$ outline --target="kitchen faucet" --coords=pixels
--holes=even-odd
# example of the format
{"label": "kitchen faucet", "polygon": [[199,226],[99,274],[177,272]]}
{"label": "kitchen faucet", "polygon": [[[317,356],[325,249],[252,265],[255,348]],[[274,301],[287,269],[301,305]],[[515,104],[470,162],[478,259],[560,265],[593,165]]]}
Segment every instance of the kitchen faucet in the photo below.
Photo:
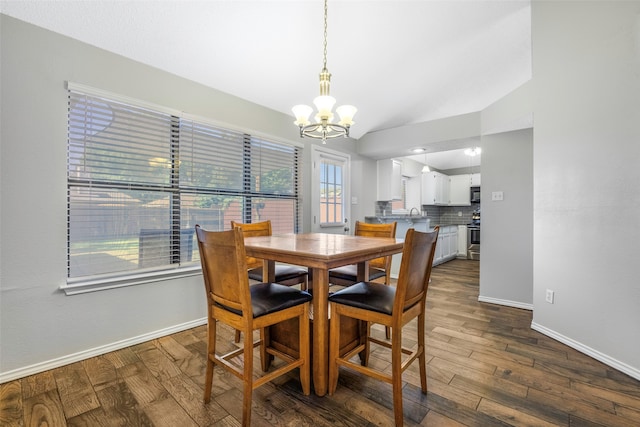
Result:
{"label": "kitchen faucet", "polygon": [[414,210],[416,211],[418,216],[420,216],[420,212],[416,207],[412,207],[414,208],[411,208],[409,215],[409,217],[412,217],[413,216],[413,212]]}

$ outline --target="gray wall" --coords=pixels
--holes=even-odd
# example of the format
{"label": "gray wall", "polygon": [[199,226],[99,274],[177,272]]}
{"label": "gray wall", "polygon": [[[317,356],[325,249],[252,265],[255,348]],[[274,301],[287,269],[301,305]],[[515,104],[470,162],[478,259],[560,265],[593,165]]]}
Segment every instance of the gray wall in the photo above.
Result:
{"label": "gray wall", "polygon": [[[532,260],[533,242],[533,130],[527,129],[482,137],[482,175],[481,198],[482,202],[480,291],[479,301],[495,303],[529,309],[533,309],[533,264]],[[492,201],[492,193],[502,191],[505,199],[501,201]]]}
{"label": "gray wall", "polygon": [[[551,2],[532,2],[534,109],[534,248],[533,327],[559,339],[640,379],[640,280],[638,276],[638,244],[640,240],[640,54],[640,2],[573,2],[555,1]],[[549,304],[544,301],[546,288],[555,291],[555,304]]]}

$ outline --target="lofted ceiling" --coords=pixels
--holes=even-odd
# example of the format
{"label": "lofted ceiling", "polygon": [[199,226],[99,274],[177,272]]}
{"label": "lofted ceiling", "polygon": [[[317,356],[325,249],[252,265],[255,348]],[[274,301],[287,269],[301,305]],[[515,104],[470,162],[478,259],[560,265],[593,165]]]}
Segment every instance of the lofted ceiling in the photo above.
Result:
{"label": "lofted ceiling", "polygon": [[[356,140],[369,132],[480,111],[531,79],[530,0],[374,0],[328,0],[328,50],[327,67],[332,74],[331,94],[338,100],[336,105],[353,104],[359,109],[350,135]],[[322,67],[323,0],[272,1],[264,0],[206,1],[166,0],[2,1],[3,13],[183,77],[289,115],[294,104],[310,104],[318,92],[318,75]]]}

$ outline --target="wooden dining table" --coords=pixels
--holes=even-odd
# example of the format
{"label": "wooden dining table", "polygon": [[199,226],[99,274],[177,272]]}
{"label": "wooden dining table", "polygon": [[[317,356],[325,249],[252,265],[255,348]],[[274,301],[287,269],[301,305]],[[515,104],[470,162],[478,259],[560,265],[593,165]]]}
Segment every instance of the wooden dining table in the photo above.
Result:
{"label": "wooden dining table", "polygon": [[328,347],[329,317],[328,306],[329,284],[329,269],[352,264],[358,264],[358,280],[368,281],[368,260],[403,252],[403,239],[366,237],[320,233],[307,233],[305,234],[286,234],[245,238],[245,249],[248,256],[262,259],[266,262],[263,271],[263,282],[273,282],[275,275],[275,263],[279,262],[308,267],[311,271],[313,295],[312,306],[313,318],[312,341],[312,357],[313,361],[312,374],[315,394],[323,397],[327,391],[328,367]]}

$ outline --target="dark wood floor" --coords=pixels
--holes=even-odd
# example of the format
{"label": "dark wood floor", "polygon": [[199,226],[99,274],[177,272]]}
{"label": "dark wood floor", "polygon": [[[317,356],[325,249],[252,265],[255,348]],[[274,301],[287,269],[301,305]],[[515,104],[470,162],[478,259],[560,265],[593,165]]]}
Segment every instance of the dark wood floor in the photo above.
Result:
{"label": "dark wood floor", "polygon": [[[640,382],[530,329],[531,312],[478,302],[478,262],[455,259],[434,269],[428,297],[427,333],[428,395],[420,394],[417,364],[404,373],[404,397],[405,425],[440,426],[492,426],[505,425],[528,426],[640,426]],[[5,426],[238,426],[241,415],[241,381],[221,371],[215,373],[212,402],[205,406],[202,401],[207,331],[204,326],[0,385],[0,425]],[[390,386],[344,370],[336,393],[330,397],[303,396],[295,374],[254,391],[252,426],[387,426],[393,424]],[[382,349],[373,349],[370,363],[386,370],[390,360]],[[232,346],[233,331],[229,330],[218,339]],[[408,325],[404,336],[409,340],[415,325]]]}

